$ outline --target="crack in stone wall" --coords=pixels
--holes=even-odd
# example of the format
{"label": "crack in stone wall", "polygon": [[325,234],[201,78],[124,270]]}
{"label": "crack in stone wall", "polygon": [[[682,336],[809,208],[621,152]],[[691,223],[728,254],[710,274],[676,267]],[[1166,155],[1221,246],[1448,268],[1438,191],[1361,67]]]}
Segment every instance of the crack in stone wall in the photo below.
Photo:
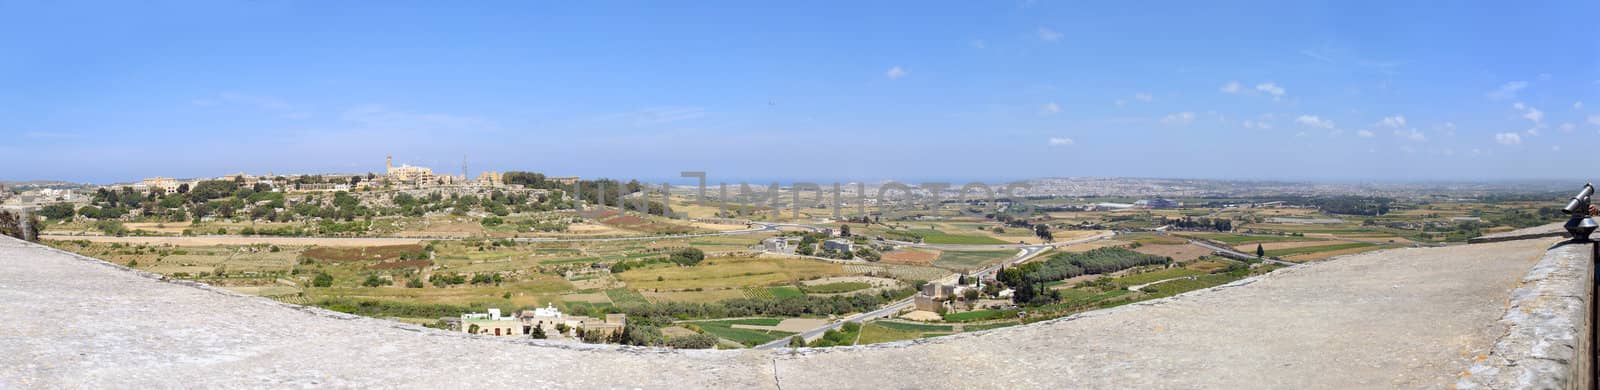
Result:
{"label": "crack in stone wall", "polygon": [[1528,273],[1512,293],[1505,316],[1499,321],[1507,326],[1505,334],[1498,339],[1488,356],[1482,356],[1459,376],[1456,387],[1463,389],[1517,389],[1530,388],[1553,389],[1589,389],[1593,383],[1592,368],[1591,310],[1594,290],[1594,243],[1562,243],[1552,247]]}

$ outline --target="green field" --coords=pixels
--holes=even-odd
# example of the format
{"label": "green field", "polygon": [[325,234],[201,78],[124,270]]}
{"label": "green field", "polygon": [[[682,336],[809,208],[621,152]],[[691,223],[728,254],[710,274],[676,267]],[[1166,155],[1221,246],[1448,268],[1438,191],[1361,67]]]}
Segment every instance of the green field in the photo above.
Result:
{"label": "green field", "polygon": [[1113,279],[1112,282],[1118,285],[1129,286],[1154,282],[1162,280],[1186,276],[1204,274],[1203,272],[1182,268],[1169,268]]}
{"label": "green field", "polygon": [[945,314],[942,319],[947,322],[968,322],[989,320],[994,319],[1015,318],[1015,311],[1007,310],[975,310],[973,311]]}
{"label": "green field", "polygon": [[922,332],[910,330],[897,329],[881,325],[879,322],[872,322],[863,325],[859,337],[857,344],[862,345],[916,339],[924,337]]}
{"label": "green field", "polygon": [[648,303],[646,299],[640,294],[634,291],[624,288],[618,288],[605,290],[605,294],[615,305],[630,304],[641,304]]}
{"label": "green field", "polygon": [[1012,326],[1019,325],[1019,322],[1014,320],[1010,321],[986,324],[967,325],[962,328],[966,332],[972,332],[993,329]]}
{"label": "green field", "polygon": [[1146,287],[1145,289],[1151,299],[1158,298],[1167,297],[1191,291],[1218,286],[1241,279],[1244,277],[1224,274],[1212,274],[1198,277],[1194,279],[1180,279],[1166,282]]}
{"label": "green field", "polygon": [[978,236],[962,235],[945,233],[939,230],[923,229],[914,229],[909,232],[922,237],[923,243],[930,244],[973,245],[1006,244],[1009,242],[985,236]]}
{"label": "green field", "polygon": [[1319,238],[1298,237],[1290,236],[1266,236],[1246,235],[1224,234],[1191,234],[1193,236],[1225,243],[1231,245],[1282,242],[1321,241],[1326,240]]}
{"label": "green field", "polygon": [[953,328],[948,325],[939,325],[921,324],[887,321],[879,321],[874,323],[888,328],[905,331],[926,332],[952,332]]}
{"label": "green field", "polygon": [[804,292],[815,294],[830,294],[850,292],[871,288],[871,284],[863,282],[838,282],[815,285],[808,285],[800,287]]}
{"label": "green field", "polygon": [[776,287],[772,287],[768,288],[773,298],[780,298],[798,297],[806,295],[801,290],[793,286],[780,286]]}
{"label": "green field", "polygon": [[793,335],[795,333],[772,330],[740,329],[731,327],[735,324],[763,326],[774,326],[781,322],[781,319],[771,318],[757,318],[755,319],[746,319],[698,322],[692,323],[707,333],[751,347]]}
{"label": "green field", "polygon": [[1009,258],[1017,253],[1016,251],[1002,250],[996,251],[944,251],[933,263],[934,266],[951,269],[976,269],[993,262],[1002,261]]}
{"label": "green field", "polygon": [[1344,250],[1377,246],[1376,244],[1364,243],[1345,243],[1339,244],[1289,248],[1265,251],[1267,257],[1282,257],[1303,254]]}

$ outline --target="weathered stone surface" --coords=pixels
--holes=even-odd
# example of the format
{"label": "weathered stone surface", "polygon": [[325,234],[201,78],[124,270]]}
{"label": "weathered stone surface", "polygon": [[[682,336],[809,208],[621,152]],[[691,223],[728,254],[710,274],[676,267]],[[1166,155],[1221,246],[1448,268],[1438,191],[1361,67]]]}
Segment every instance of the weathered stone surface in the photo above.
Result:
{"label": "weathered stone surface", "polygon": [[1592,244],[1567,244],[1551,248],[1526,276],[1519,287],[1513,291],[1506,313],[1500,321],[1507,329],[1505,334],[1497,340],[1490,354],[1470,367],[1457,383],[1458,388],[1489,388],[1510,389],[1533,388],[1588,388],[1588,364],[1593,364],[1589,349],[1589,314],[1593,269]]}
{"label": "weathered stone surface", "polygon": [[1478,237],[1471,238],[1468,242],[1472,244],[1532,239],[1561,238],[1568,238],[1570,235],[1563,226],[1566,221],[1531,227],[1505,232],[1488,234]]}
{"label": "weathered stone surface", "polygon": [[588,388],[1133,388],[1337,388],[1446,387],[1506,329],[1500,322],[1509,293],[1551,242],[1520,241],[1458,247],[1403,249],[1357,255],[1285,270],[1229,286],[1037,324],[948,337],[875,346],[789,352],[741,351],[673,351],[595,346],[563,346],[463,335],[288,305],[207,287],[165,282],[109,264],[12,240],[0,240],[0,373],[0,387],[448,387],[477,385]]}

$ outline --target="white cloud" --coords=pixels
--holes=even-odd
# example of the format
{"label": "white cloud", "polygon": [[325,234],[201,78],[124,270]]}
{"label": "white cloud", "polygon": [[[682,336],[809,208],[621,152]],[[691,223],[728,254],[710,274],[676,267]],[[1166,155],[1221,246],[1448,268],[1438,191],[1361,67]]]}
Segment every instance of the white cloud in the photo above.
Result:
{"label": "white cloud", "polygon": [[1551,148],[1552,151],[1560,152],[1560,146],[1558,145],[1553,145]]}
{"label": "white cloud", "polygon": [[1395,136],[1418,142],[1426,141],[1426,136],[1421,131],[1414,129],[1398,129],[1394,131]]}
{"label": "white cloud", "polygon": [[1123,107],[1127,105],[1127,101],[1123,99],[1117,99],[1113,102],[1119,107]]}
{"label": "white cloud", "polygon": [[1371,138],[1375,136],[1375,135],[1372,131],[1362,129],[1364,130],[1361,130],[1357,131],[1357,136],[1361,138]]}
{"label": "white cloud", "polygon": [[1406,123],[1405,117],[1401,115],[1392,116],[1383,118],[1376,124],[1378,126],[1395,129],[1405,127]]}
{"label": "white cloud", "polygon": [[983,40],[973,40],[971,43],[972,46],[977,49],[985,49],[986,47],[986,42]]}
{"label": "white cloud", "polygon": [[1527,87],[1528,83],[1524,81],[1514,81],[1504,84],[1496,90],[1486,94],[1487,98],[1499,100],[1515,98],[1519,91]]}
{"label": "white cloud", "polygon": [[1524,115],[1524,117],[1536,123],[1542,123],[1543,117],[1544,117],[1543,112],[1535,108],[1530,108]]}
{"label": "white cloud", "polygon": [[1574,131],[1578,127],[1574,124],[1569,122],[1567,123],[1562,123],[1559,127],[1563,132],[1567,132],[1569,133]]}
{"label": "white cloud", "polygon": [[1256,90],[1267,93],[1273,96],[1274,100],[1281,98],[1285,94],[1286,90],[1271,82],[1257,84]]}
{"label": "white cloud", "polygon": [[1228,93],[1233,94],[1238,93],[1242,91],[1242,87],[1240,83],[1236,81],[1230,81],[1229,83],[1221,87],[1219,90],[1224,93]]}
{"label": "white cloud", "polygon": [[1539,73],[1541,74],[1537,75],[1538,80],[1543,81],[1547,81],[1551,79],[1552,78],[1551,74],[1547,73]]}
{"label": "white cloud", "polygon": [[1584,103],[1581,101],[1576,101],[1572,106],[1574,109],[1581,110],[1584,108]]}
{"label": "white cloud", "polygon": [[1456,125],[1452,122],[1446,122],[1440,125],[1435,126],[1435,130],[1443,133],[1448,136],[1455,136]]}
{"label": "white cloud", "polygon": [[1195,118],[1195,114],[1192,112],[1179,112],[1181,113],[1176,113],[1165,116],[1161,121],[1161,123],[1171,125],[1185,125],[1191,123]]}
{"label": "white cloud", "polygon": [[1543,123],[1544,114],[1541,110],[1528,106],[1521,102],[1516,102],[1511,106],[1515,109],[1523,113],[1522,117],[1527,119],[1533,122],[1533,127],[1525,131],[1529,136],[1536,136],[1540,135],[1540,130],[1547,126]]}
{"label": "white cloud", "polygon": [[1038,37],[1042,40],[1052,42],[1059,41],[1064,35],[1061,33],[1045,27],[1039,27],[1037,31]]}
{"label": "white cloud", "polygon": [[1296,120],[1297,123],[1308,126],[1329,129],[1333,129],[1335,126],[1334,121],[1322,119],[1320,117],[1312,115],[1301,115]]}
{"label": "white cloud", "polygon": [[1135,99],[1141,101],[1145,102],[1149,102],[1153,101],[1153,95],[1146,93],[1138,93],[1134,95]]}
{"label": "white cloud", "polygon": [[1499,133],[1494,136],[1497,143],[1505,145],[1513,145],[1520,144],[1522,141],[1520,135],[1516,133]]}
{"label": "white cloud", "polygon": [[1254,121],[1250,120],[1245,120],[1242,124],[1242,126],[1248,129],[1252,129],[1256,128],[1256,125]]}
{"label": "white cloud", "polygon": [[904,77],[907,73],[905,70],[898,66],[894,66],[885,73],[887,77],[892,80]]}
{"label": "white cloud", "polygon": [[1600,126],[1600,115],[1592,115],[1587,118],[1587,122],[1592,125],[1596,126]]}
{"label": "white cloud", "polygon": [[1053,137],[1048,139],[1048,145],[1053,146],[1069,146],[1074,144],[1075,142],[1072,138],[1058,137]]}
{"label": "white cloud", "polygon": [[1051,102],[1044,105],[1041,109],[1041,115],[1053,115],[1059,113],[1061,110],[1060,106],[1055,102]]}

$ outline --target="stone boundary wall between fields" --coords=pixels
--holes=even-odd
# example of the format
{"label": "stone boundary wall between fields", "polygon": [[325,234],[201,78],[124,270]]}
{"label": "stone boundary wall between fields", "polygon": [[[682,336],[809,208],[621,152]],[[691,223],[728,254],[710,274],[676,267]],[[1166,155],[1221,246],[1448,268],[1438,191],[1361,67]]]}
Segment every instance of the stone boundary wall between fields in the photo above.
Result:
{"label": "stone boundary wall between fields", "polygon": [[1589,389],[1594,382],[1593,366],[1592,307],[1594,300],[1594,274],[1595,244],[1563,242],[1549,249],[1512,292],[1505,314],[1499,322],[1507,326],[1507,332],[1497,340],[1487,356],[1482,356],[1464,372],[1460,374],[1456,387],[1462,389],[1488,388],[1493,389]]}

